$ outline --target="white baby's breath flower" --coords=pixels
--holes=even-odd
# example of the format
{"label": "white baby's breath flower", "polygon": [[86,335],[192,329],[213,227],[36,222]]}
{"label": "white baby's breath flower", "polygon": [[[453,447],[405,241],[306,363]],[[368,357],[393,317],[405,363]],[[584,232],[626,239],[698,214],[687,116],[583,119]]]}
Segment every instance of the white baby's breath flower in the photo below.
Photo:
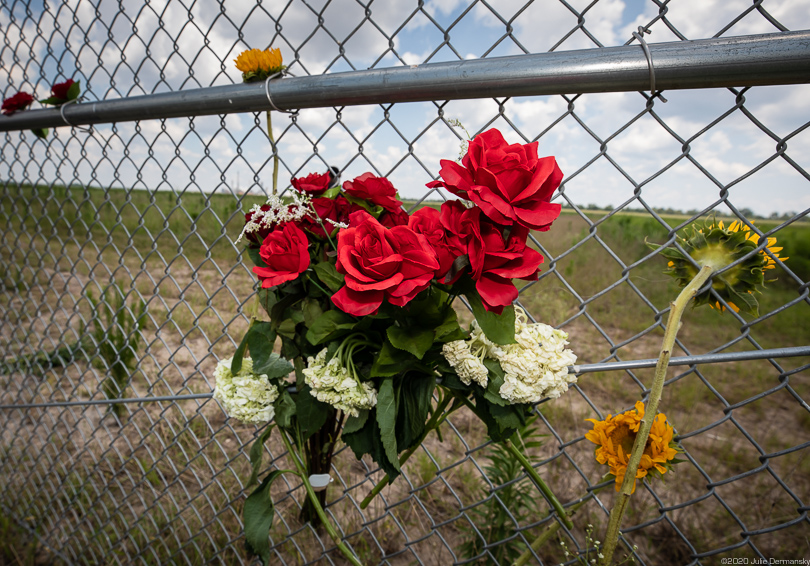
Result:
{"label": "white baby's breath flower", "polygon": [[327,349],[323,349],[314,357],[308,357],[307,366],[303,371],[305,382],[311,389],[311,394],[320,401],[329,404],[351,416],[358,416],[361,409],[371,409],[377,404],[377,392],[370,383],[357,380],[346,367],[340,366],[340,361],[336,356],[326,362]]}
{"label": "white baby's breath flower", "polygon": [[251,358],[244,357],[241,370],[235,375],[231,373],[232,358],[226,359],[219,362],[214,373],[216,383],[213,396],[220,402],[228,415],[241,421],[247,423],[259,424],[268,422],[274,418],[273,402],[279,397],[278,388],[269,381],[267,375],[258,375],[253,373],[253,363]]}
{"label": "white baby's breath flower", "polygon": [[290,196],[293,202],[285,203],[283,199],[277,195],[271,195],[264,205],[269,210],[264,210],[260,204],[254,204],[249,212],[252,213],[250,221],[246,223],[242,231],[233,244],[238,244],[246,234],[260,231],[262,229],[268,229],[281,223],[286,222],[297,221],[307,216],[311,216],[310,198],[307,194],[292,192]]}

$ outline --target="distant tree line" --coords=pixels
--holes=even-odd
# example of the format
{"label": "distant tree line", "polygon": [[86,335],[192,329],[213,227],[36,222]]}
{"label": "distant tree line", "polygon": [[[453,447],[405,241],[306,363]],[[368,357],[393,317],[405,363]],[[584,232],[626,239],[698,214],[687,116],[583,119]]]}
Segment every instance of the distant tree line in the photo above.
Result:
{"label": "distant tree line", "polygon": [[[767,216],[757,213],[746,207],[739,210],[740,214],[746,218],[751,219],[788,220],[797,215],[795,211],[791,211],[781,214],[774,212]],[[660,215],[681,215],[694,216],[701,212],[697,209],[691,209],[684,211],[679,209],[654,207],[653,210]],[[601,206],[592,203],[585,205],[578,205],[580,209],[586,210],[603,211],[609,212],[615,208],[611,205]],[[627,208],[626,211],[640,211],[645,210],[638,208]],[[563,208],[573,208],[567,203],[562,203]]]}

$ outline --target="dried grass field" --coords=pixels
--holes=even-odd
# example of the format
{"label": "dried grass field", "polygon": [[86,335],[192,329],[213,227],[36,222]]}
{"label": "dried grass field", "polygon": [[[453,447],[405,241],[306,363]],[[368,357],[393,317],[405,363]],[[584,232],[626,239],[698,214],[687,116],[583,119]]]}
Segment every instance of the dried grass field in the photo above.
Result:
{"label": "dried grass field", "polygon": [[[259,199],[214,195],[7,185],[0,196],[1,244],[0,405],[103,398],[109,367],[87,355],[94,328],[92,304],[113,281],[123,292],[132,312],[143,299],[146,313],[135,368],[123,397],[210,393],[217,360],[231,355],[247,326],[246,309],[255,284],[246,254],[231,243],[242,227],[241,211]],[[246,564],[240,517],[249,465],[246,452],[259,430],[227,419],[213,399],[123,404],[118,415],[101,405],[0,410],[0,564]],[[793,358],[671,368],[661,407],[682,438],[687,456],[665,482],[637,490],[625,521],[627,538],[646,564],[686,564],[693,555],[734,547],[698,562],[719,565],[721,557],[759,557],[787,559],[810,556],[810,526],[807,519],[810,479],[810,358]],[[521,473],[506,469],[477,419],[462,409],[404,465],[404,474],[363,512],[357,504],[383,475],[345,449],[337,455],[328,508],[359,557],[367,564],[447,564],[482,555],[475,563],[501,562],[539,535],[547,509],[524,501],[533,488]],[[594,227],[568,208],[548,232],[534,234],[546,258],[540,280],[524,287],[519,301],[538,321],[563,326],[580,363],[656,358],[663,333],[657,317],[679,290],[662,272],[666,263],[644,243],[665,241],[667,231],[647,214],[587,212]],[[589,419],[629,409],[652,378],[651,369],[583,374],[577,386],[559,400],[539,404],[535,431],[542,443],[529,451],[541,474],[565,503],[580,498],[605,472],[593,459],[593,445],[583,439]],[[726,345],[724,352],[781,347],[810,345],[808,290],[777,268],[759,304],[762,317],[753,321],[705,308],[687,311],[676,355],[706,353]],[[343,563],[328,538],[297,519],[304,489],[293,475],[275,486],[278,516],[271,535],[279,564]],[[794,222],[777,233],[790,269],[805,282],[810,278],[810,223]],[[614,491],[609,485],[577,512],[567,548],[584,547],[587,524],[602,534]],[[559,538],[538,552],[544,563],[566,562]],[[267,445],[272,465],[289,468],[282,445],[272,439]],[[674,227],[684,219],[664,217]],[[761,220],[762,231],[777,224]]]}

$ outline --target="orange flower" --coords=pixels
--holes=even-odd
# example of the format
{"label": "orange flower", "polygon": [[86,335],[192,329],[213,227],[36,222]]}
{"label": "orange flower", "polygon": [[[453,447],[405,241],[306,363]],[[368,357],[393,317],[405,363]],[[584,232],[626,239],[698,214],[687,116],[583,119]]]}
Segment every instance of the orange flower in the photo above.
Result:
{"label": "orange flower", "polygon": [[269,76],[280,71],[284,68],[282,55],[278,48],[271,48],[265,50],[253,49],[247,50],[239,54],[234,62],[238,70],[242,72],[243,76],[243,81],[248,82],[252,80],[264,80]]}
{"label": "orange flower", "polygon": [[[614,416],[608,415],[607,419],[600,421],[593,419],[586,419],[594,424],[594,428],[586,434],[585,438],[598,446],[595,452],[595,458],[601,464],[609,464],[611,473],[616,477],[616,492],[621,487],[636,437],[644,416],[644,404],[639,400],[635,405],[635,409]],[[674,429],[667,423],[665,414],[657,413],[636,474],[636,479],[645,478],[648,474],[661,476],[670,469],[676,456],[681,450],[673,440]]]}

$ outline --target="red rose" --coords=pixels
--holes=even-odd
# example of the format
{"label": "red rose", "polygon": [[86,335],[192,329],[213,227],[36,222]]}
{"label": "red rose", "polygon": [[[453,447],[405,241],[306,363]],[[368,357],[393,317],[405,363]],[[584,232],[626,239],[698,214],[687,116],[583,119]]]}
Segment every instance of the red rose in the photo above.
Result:
{"label": "red rose", "polygon": [[348,195],[365,200],[375,205],[382,206],[385,210],[394,211],[401,208],[402,202],[396,198],[396,190],[389,180],[384,177],[377,177],[368,171],[352,181],[347,181],[343,183],[343,189]]}
{"label": "red rose", "polygon": [[53,85],[51,91],[53,97],[68,101],[68,91],[75,82],[73,79],[68,79],[66,82],[58,83]]}
{"label": "red rose", "polygon": [[434,275],[439,280],[446,275],[457,257],[465,255],[466,247],[460,237],[452,232],[446,231],[441,219],[439,211],[429,207],[425,207],[412,214],[407,225],[415,232],[424,235],[435,251],[439,262],[439,268]]}
{"label": "red rose", "polygon": [[291,181],[292,186],[299,192],[308,194],[312,196],[318,196],[325,192],[328,189],[331,182],[331,176],[329,172],[321,174],[313,173],[301,178],[292,178]]}
{"label": "red rose", "polygon": [[345,286],[332,296],[332,301],[343,311],[355,316],[375,315],[384,299],[397,306],[404,306],[428,285],[439,265],[435,253],[425,237],[404,226],[387,229],[365,211],[352,212],[350,228],[339,231],[338,240],[337,270],[345,275]]}
{"label": "red rose", "polygon": [[1,110],[4,115],[9,116],[19,111],[25,110],[31,105],[34,100],[33,96],[26,92],[21,91],[3,101]]}
{"label": "red rose", "polygon": [[504,307],[512,303],[518,296],[518,291],[510,279],[536,280],[539,266],[544,260],[543,256],[535,250],[525,245],[529,230],[522,226],[513,226],[505,240],[503,232],[503,228],[480,216],[482,210],[473,208],[465,212],[464,224],[472,229],[469,243],[467,248],[470,261],[472,279],[476,282],[476,288],[486,309],[500,314]]}
{"label": "red rose", "polygon": [[548,202],[564,177],[553,157],[538,158],[537,143],[508,145],[498,129],[491,129],[475,137],[470,143],[461,165],[450,160],[442,160],[440,174],[443,180],[427,183],[428,188],[443,187],[458,196],[472,201],[480,207],[485,215],[498,224],[507,225],[516,224],[544,232],[560,214],[561,205]]}
{"label": "red rose", "polygon": [[401,225],[407,225],[409,222],[409,214],[401,207],[392,211],[386,210],[381,214],[378,220],[384,226],[390,228]]}
{"label": "red rose", "polygon": [[306,234],[294,224],[286,223],[280,228],[270,233],[265,239],[260,248],[260,255],[267,267],[253,267],[253,272],[257,274],[262,283],[263,288],[273,287],[285,282],[293,280],[306,270],[310,263],[310,258],[308,250],[308,242]]}

